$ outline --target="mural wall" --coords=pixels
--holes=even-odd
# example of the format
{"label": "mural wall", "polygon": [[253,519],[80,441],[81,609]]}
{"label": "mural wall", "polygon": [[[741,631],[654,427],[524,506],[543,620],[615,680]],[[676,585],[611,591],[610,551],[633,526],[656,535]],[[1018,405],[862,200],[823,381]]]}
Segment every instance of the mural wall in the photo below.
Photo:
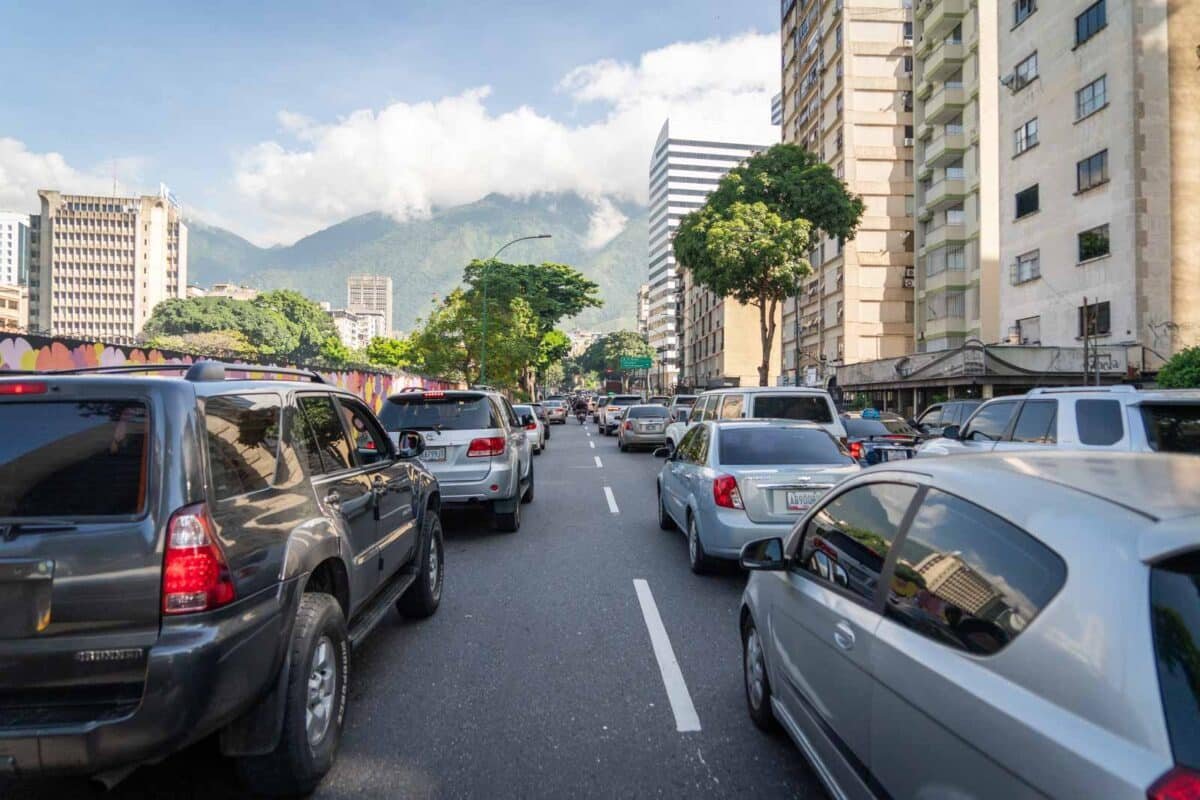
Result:
{"label": "mural wall", "polygon": [[[181,352],[105,344],[101,342],[0,333],[0,370],[45,371],[132,364],[190,364],[205,357]],[[389,373],[353,369],[338,371],[316,370],[327,383],[354,391],[378,411],[387,396],[408,387],[455,389],[452,384],[402,372]],[[246,371],[230,372],[231,377],[267,377],[269,373]]]}

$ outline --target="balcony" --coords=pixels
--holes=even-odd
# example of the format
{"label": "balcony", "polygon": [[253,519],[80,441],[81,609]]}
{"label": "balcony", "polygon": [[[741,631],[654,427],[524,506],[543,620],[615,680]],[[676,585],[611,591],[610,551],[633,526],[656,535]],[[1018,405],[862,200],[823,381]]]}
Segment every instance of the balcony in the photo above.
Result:
{"label": "balcony", "polygon": [[934,211],[944,205],[961,200],[966,195],[966,183],[964,179],[947,178],[932,184],[926,191],[923,199],[922,212]]}
{"label": "balcony", "polygon": [[968,0],[933,0],[933,2],[923,3],[917,11],[917,17],[924,20],[923,31],[924,37],[940,38],[961,22],[967,12]]}
{"label": "balcony", "polygon": [[925,112],[924,119],[929,122],[942,123],[960,114],[966,103],[967,94],[962,86],[945,84],[925,101]]}
{"label": "balcony", "polygon": [[965,226],[961,224],[945,224],[933,230],[926,232],[922,250],[926,252],[951,242],[960,242],[965,240]]}
{"label": "balcony", "polygon": [[958,133],[944,133],[934,138],[926,144],[923,164],[930,166],[940,166],[944,163],[961,157],[968,147],[966,137],[959,127]]}
{"label": "balcony", "polygon": [[946,41],[927,56],[924,63],[924,79],[929,80],[939,80],[960,68],[966,56],[966,50],[963,44]]}

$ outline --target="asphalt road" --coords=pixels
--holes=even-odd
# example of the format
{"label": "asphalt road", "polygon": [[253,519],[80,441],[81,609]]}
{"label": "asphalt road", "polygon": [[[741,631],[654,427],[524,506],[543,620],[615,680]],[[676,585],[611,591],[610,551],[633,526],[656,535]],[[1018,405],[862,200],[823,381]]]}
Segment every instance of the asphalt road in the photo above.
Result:
{"label": "asphalt road", "polygon": [[[446,576],[442,605],[434,618],[416,623],[390,616],[354,654],[347,722],[336,764],[315,795],[319,798],[752,797],[825,797],[815,776],[786,736],[760,734],[744,709],[737,616],[744,575],[732,568],[714,576],[697,577],[688,570],[684,536],[658,530],[655,513],[655,474],[662,462],[645,452],[619,453],[615,440],[572,422],[554,427],[547,451],[535,460],[536,500],[523,508],[523,526],[517,534],[491,533],[482,515],[446,513]],[[209,741],[135,773],[106,796],[110,798],[242,796],[231,769]],[[0,785],[0,797],[39,799],[89,796],[87,783],[57,780]],[[665,638],[678,661],[677,677],[664,677],[642,602],[649,596],[661,620],[659,651]]]}

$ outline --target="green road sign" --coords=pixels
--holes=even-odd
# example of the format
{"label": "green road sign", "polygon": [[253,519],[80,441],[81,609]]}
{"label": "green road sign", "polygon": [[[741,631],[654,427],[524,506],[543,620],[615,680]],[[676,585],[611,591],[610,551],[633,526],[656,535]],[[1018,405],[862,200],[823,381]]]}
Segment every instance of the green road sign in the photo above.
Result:
{"label": "green road sign", "polygon": [[623,355],[620,359],[620,367],[622,370],[641,369],[649,369],[652,365],[652,358],[648,356],[632,357]]}

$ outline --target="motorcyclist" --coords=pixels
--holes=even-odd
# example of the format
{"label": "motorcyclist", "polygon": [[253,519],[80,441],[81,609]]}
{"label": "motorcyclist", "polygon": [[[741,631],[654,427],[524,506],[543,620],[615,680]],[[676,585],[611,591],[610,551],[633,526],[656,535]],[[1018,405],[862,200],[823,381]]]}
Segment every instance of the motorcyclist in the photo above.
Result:
{"label": "motorcyclist", "polygon": [[580,423],[582,424],[585,419],[588,412],[588,402],[581,396],[575,400],[573,408],[576,416]]}

